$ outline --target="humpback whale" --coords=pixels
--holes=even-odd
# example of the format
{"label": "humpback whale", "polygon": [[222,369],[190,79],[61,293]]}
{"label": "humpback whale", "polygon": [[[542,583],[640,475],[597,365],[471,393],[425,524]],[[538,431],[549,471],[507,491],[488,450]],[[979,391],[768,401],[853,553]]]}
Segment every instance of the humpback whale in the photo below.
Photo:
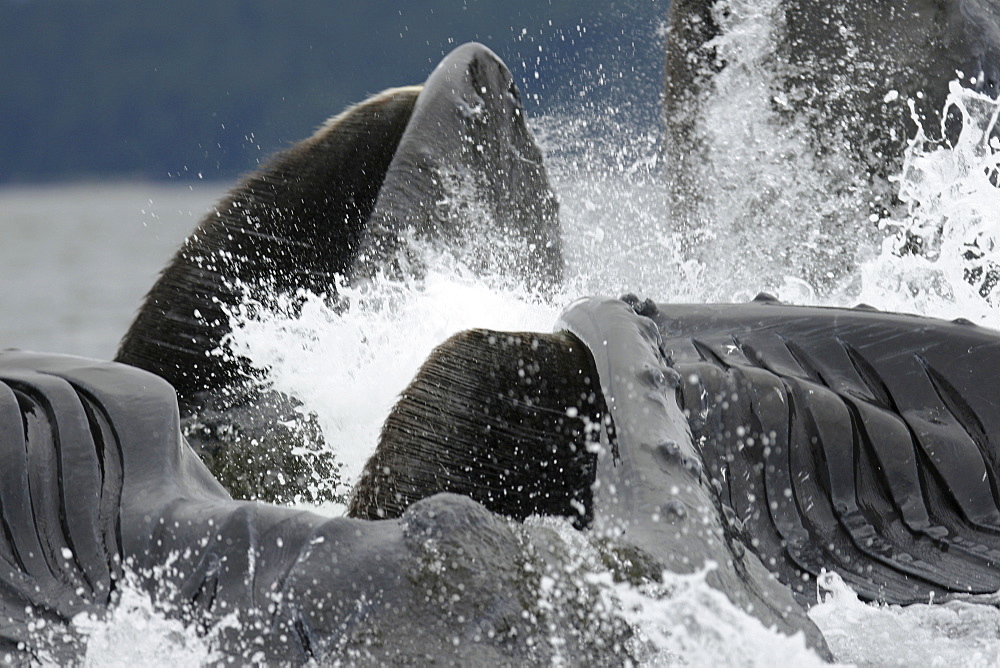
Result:
{"label": "humpback whale", "polygon": [[[757,240],[751,265],[789,267],[819,290],[832,289],[855,269],[856,257],[879,240],[875,226],[857,224],[868,217],[875,222],[905,213],[892,178],[902,174],[907,143],[917,135],[917,120],[926,136],[937,143],[954,143],[963,123],[960,107],[948,104],[949,82],[957,79],[961,86],[996,99],[1000,77],[1000,6],[993,0],[911,0],[852,3],[839,0],[769,0],[752,4],[715,0],[680,0],[670,3],[666,41],[663,150],[672,225],[690,233],[685,255],[701,259],[709,268],[720,243],[739,249]],[[782,220],[809,220],[810,237],[804,240],[758,233]],[[756,276],[718,272],[719,300],[727,299],[747,281],[756,279],[758,291],[778,288],[760,284]],[[706,219],[723,232],[703,245],[697,241]]]}
{"label": "humpback whale", "polygon": [[[1000,333],[968,324],[856,309],[787,306],[764,297],[750,304],[659,305],[636,298],[586,298],[568,306],[550,333],[463,332],[434,351],[394,408],[349,505],[352,517],[336,518],[232,496],[263,498],[275,469],[288,471],[288,437],[269,435],[267,424],[297,407],[256,388],[244,361],[223,354],[229,309],[254,292],[307,289],[336,293],[336,281],[421,271],[413,240],[442,239],[490,269],[481,245],[499,230],[523,250],[524,265],[503,268],[526,280],[556,286],[563,275],[554,199],[507,68],[482,45],[465,45],[447,57],[422,88],[394,89],[352,108],[245,180],[206,218],[156,282],[113,362],[12,351],[0,352],[0,656],[12,662],[78,657],[82,647],[71,622],[80,613],[102,614],[131,574],[169,613],[207,629],[236,614],[238,624],[220,626],[216,644],[225,657],[298,663],[341,658],[361,663],[422,662],[444,654],[459,663],[541,663],[566,654],[605,663],[642,658],[641,641],[601,596],[594,563],[629,583],[654,584],[665,570],[687,572],[711,566],[706,581],[761,621],[789,634],[801,632],[821,656],[829,656],[822,636],[806,615],[812,580],[825,569],[837,570],[866,598],[901,604],[999,589],[996,368]],[[253,481],[219,476],[209,467],[221,448],[265,457]],[[467,229],[448,207],[455,184],[480,194],[489,209],[482,229]],[[571,545],[533,515],[564,516],[594,543]],[[254,435],[219,445],[220,429],[189,429],[207,414]]]}
{"label": "humpback whale", "polygon": [[[374,519],[325,518],[309,512],[232,499],[182,438],[176,392],[164,379],[119,363],[10,351],[0,354],[0,413],[5,481],[0,487],[4,523],[0,637],[11,657],[76,656],[79,641],[63,625],[81,612],[97,614],[112,600],[127,567],[155,598],[188,621],[210,626],[235,611],[240,621],[215,640],[225,655],[296,661],[342,656],[361,661],[412,661],[447,650],[457,661],[542,661],[561,650],[619,661],[631,634],[627,626],[604,608],[570,547],[548,536],[546,527],[503,520],[542,513],[569,516],[605,543],[604,557],[635,582],[654,582],[664,567],[680,573],[714,563],[707,581],[761,620],[788,632],[803,631],[822,655],[825,643],[803,611],[811,596],[808,579],[833,568],[869,599],[901,603],[996,591],[998,584],[996,461],[997,408],[993,362],[1000,353],[1000,333],[970,324],[858,309],[787,306],[765,297],[748,305],[662,305],[630,297],[582,299],[566,308],[553,333],[463,332],[434,352],[400,400],[388,425],[359,485],[350,514]],[[536,593],[540,578],[561,576],[565,590],[542,606]],[[560,629],[558,648],[524,640],[553,623]],[[479,389],[447,384],[461,373],[481,381]],[[434,389],[445,405],[427,401]]]}
{"label": "humpback whale", "polygon": [[[993,391],[1000,333],[968,323],[881,312],[864,306],[853,309],[789,306],[763,294],[750,304],[658,305],[629,295],[622,299],[588,298],[569,306],[556,325],[557,335],[491,332],[459,335],[431,355],[386,422],[383,437],[357,485],[350,513],[360,517],[396,517],[413,501],[433,492],[465,492],[491,510],[510,515],[560,513],[634,551],[647,579],[654,579],[659,568],[684,573],[711,561],[717,566],[707,581],[765,623],[789,631],[802,630],[822,649],[803,608],[815,602],[815,580],[825,571],[837,571],[863,598],[902,605],[1000,590],[998,447],[1000,408]],[[534,364],[584,370],[566,375],[577,385],[547,386],[541,396],[511,374]],[[604,425],[606,446],[590,460],[565,415]],[[540,469],[535,479],[560,478],[541,495],[520,484],[526,456]],[[497,429],[496,415],[518,416],[518,429]],[[503,340],[521,340],[514,353],[499,354],[495,346]],[[494,370],[489,356],[505,358],[508,376]],[[589,365],[577,361],[581,344],[590,352]],[[467,375],[486,378],[472,391]],[[547,432],[547,439],[530,435],[534,428]]]}
{"label": "humpback whale", "polygon": [[[916,116],[928,130],[941,124],[949,80],[959,78],[972,89],[995,96],[1000,89],[1000,6],[991,0],[872,2],[860,7],[837,0],[774,0],[759,7],[775,34],[772,69],[777,76],[769,93],[779,97],[771,103],[787,106],[786,114],[810,114],[813,133],[820,150],[833,151],[839,139],[871,179],[883,179],[900,172],[904,146],[917,130],[906,101],[913,101]],[[664,117],[667,124],[667,153],[679,159],[698,142],[696,123],[700,113],[712,96],[723,94],[716,76],[729,65],[721,37],[730,26],[750,19],[725,0],[680,0],[669,7],[665,73]]]}
{"label": "humpback whale", "polygon": [[[441,494],[412,505],[399,519],[376,522],[324,517],[305,511],[247,501],[234,501],[187,444],[180,432],[177,393],[163,378],[127,365],[63,356],[7,351],[0,354],[0,456],[3,464],[0,497],[4,530],[0,538],[0,657],[6,663],[27,664],[44,657],[64,664],[79,659],[82,640],[68,623],[79,614],[101,615],[123,585],[123,569],[128,569],[163,608],[206,629],[235,614],[236,624],[223,626],[214,647],[222,656],[242,662],[298,664],[328,658],[367,664],[435,661],[444,652],[462,665],[539,663],[562,651],[613,663],[630,635],[627,625],[604,613],[597,593],[581,579],[569,581],[564,574],[576,559],[547,527],[514,525],[464,496]],[[541,579],[553,576],[574,590],[541,602],[538,593]]]}
{"label": "humpback whale", "polygon": [[676,375],[672,395],[700,449],[704,480],[718,492],[729,526],[743,536],[742,541],[769,562],[769,568],[805,602],[813,593],[808,581],[825,569],[838,571],[866,598],[905,604],[951,594],[990,593],[1000,590],[996,530],[1000,515],[996,490],[998,417],[991,358],[1000,350],[999,333],[962,321],[950,322],[858,308],[852,310],[784,305],[765,295],[752,303],[737,305],[639,305],[636,311],[656,324],[657,348]]}
{"label": "humpback whale", "polygon": [[[470,44],[458,47],[441,62],[423,85],[390,89],[330,119],[309,138],[278,155],[235,187],[201,222],[171,260],[149,292],[117,351],[115,360],[147,370],[169,381],[178,390],[186,435],[234,495],[276,502],[330,500],[302,483],[316,469],[323,478],[337,476],[313,421],[303,420],[294,403],[279,393],[260,393],[244,361],[224,352],[232,312],[247,299],[305,290],[335,299],[338,281],[353,283],[382,276],[419,275],[421,256],[412,246],[435,241],[452,248],[474,271],[503,273],[506,278],[543,292],[562,282],[563,265],[556,204],[539,152],[528,128],[520,95],[506,66],[485,46]],[[496,246],[508,249],[509,266],[496,266]]]}

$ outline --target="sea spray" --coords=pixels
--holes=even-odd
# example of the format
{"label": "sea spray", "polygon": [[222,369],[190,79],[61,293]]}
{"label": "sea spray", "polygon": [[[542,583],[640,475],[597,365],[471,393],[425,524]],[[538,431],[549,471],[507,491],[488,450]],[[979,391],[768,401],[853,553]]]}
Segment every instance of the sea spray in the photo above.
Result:
{"label": "sea spray", "polygon": [[663,164],[665,184],[675,183],[671,227],[679,232],[684,255],[701,263],[701,301],[745,301],[760,291],[776,292],[788,276],[808,284],[822,299],[850,282],[857,263],[869,256],[878,231],[862,222],[867,218],[871,195],[866,175],[859,173],[848,143],[836,135],[836,125],[802,102],[823,94],[800,81],[799,72],[784,49],[788,31],[784,1],[721,0],[712,5],[712,18],[719,32],[698,51],[704,55],[696,85],[689,92],[690,128],[679,136],[667,136],[664,150],[669,156],[694,151],[698,158],[685,160],[682,165]]}
{"label": "sea spray", "polygon": [[[317,417],[326,443],[343,467],[340,475],[347,493],[376,446],[380,427],[400,391],[404,389],[433,348],[456,332],[475,327],[514,330],[549,331],[559,310],[528,293],[494,288],[477,279],[460,264],[440,257],[438,267],[420,280],[391,280],[383,278],[357,286],[340,285],[336,305],[323,296],[309,294],[279,298],[266,308],[258,301],[234,315],[234,331],[230,341],[231,351],[250,360],[252,367],[262,372],[267,385],[298,400]],[[344,512],[340,504],[330,504],[326,510],[334,515]]]}
{"label": "sea spray", "polygon": [[952,81],[946,105],[962,117],[961,132],[953,145],[939,139],[930,139],[922,126],[906,150],[903,173],[898,177],[899,197],[906,206],[906,215],[882,221],[887,233],[879,255],[861,267],[862,289],[859,299],[882,308],[950,318],[960,317],[1000,329],[1000,243],[1000,190],[997,186],[1000,144],[995,135],[1000,103]]}

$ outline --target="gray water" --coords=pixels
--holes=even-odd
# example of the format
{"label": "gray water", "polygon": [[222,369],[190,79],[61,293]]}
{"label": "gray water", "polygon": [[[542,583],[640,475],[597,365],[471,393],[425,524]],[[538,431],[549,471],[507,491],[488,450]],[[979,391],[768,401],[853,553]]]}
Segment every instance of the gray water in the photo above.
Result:
{"label": "gray water", "polygon": [[171,255],[226,187],[218,184],[180,184],[104,183],[0,188],[0,348],[17,348],[109,359],[144,296]]}

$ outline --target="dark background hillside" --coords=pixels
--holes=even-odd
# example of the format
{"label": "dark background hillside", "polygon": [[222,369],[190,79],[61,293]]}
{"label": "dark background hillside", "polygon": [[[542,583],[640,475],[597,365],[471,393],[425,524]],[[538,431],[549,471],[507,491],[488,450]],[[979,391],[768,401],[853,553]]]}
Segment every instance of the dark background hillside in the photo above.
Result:
{"label": "dark background hillside", "polygon": [[614,100],[655,110],[663,40],[656,36],[666,13],[666,0],[464,0],[441,3],[395,0],[289,0],[0,0],[0,183],[117,178],[170,179],[226,179],[251,168],[260,158],[311,133],[325,118],[385,87],[422,82],[440,58],[458,44],[473,39],[487,44],[509,64],[534,114],[570,105]]}

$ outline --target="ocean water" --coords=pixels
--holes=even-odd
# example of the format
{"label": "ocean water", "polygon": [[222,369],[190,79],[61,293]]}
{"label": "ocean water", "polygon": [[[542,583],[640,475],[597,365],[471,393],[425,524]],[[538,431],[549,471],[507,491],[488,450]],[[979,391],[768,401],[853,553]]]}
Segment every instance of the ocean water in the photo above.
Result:
{"label": "ocean water", "polygon": [[155,277],[210,205],[221,196],[226,185],[198,183],[194,185],[159,185],[136,183],[98,183],[0,188],[0,287],[0,348],[16,348],[72,354],[107,359],[113,356],[119,341]]}
{"label": "ocean water", "polygon": [[[418,282],[381,281],[348,290],[351,308],[336,313],[316,296],[291,315],[280,307],[248,318],[234,313],[230,348],[249,358],[273,386],[300,399],[318,418],[329,446],[343,463],[349,485],[373,449],[380,426],[394,400],[435,345],[464,328],[550,331],[561,308],[581,295],[633,292],[663,302],[745,301],[763,288],[792,303],[851,306],[861,301],[881,309],[946,318],[961,317],[1000,330],[1000,297],[986,278],[1000,263],[1000,192],[994,185],[1000,148],[990,137],[1000,106],[954,84],[950,103],[964,110],[965,128],[954,147],[933,141],[934,127],[914,137],[896,183],[907,210],[876,228],[859,209],[855,227],[826,242],[848,252],[852,269],[847,274],[825,245],[803,243],[795,262],[766,261],[789,239],[809,240],[813,221],[793,212],[734,240],[730,220],[720,218],[693,232],[673,228],[664,191],[659,132],[610,102],[532,120],[560,201],[569,272],[562,293],[548,300],[512,287],[500,276],[477,276],[448,254],[429,248],[431,272]],[[0,345],[110,358],[144,292],[180,241],[224,190],[223,184],[97,184],[0,190]],[[811,614],[841,664],[975,666],[1000,664],[1000,615],[994,598],[904,607],[861,603],[834,572],[821,579]],[[663,589],[654,592],[598,577],[609,606],[629,622],[651,650],[649,665],[820,665],[801,637],[788,638],[765,628],[707,585],[702,572],[689,575],[666,574]],[[140,592],[125,586],[119,603],[104,620],[78,619],[74,623],[89,639],[86,665],[200,665],[213,660],[212,638],[171,620]],[[754,98],[754,87],[734,84],[732,96],[721,100],[710,123],[726,136],[735,161],[742,148],[767,156],[766,107]],[[727,184],[727,207],[766,181],[821,199],[823,176],[759,160],[756,178]],[[554,521],[563,540],[586,554],[587,538]],[[757,123],[725,127],[726,108],[743,110]],[[907,255],[902,251],[907,235],[924,238],[926,255]],[[727,45],[733,56],[748,56],[736,35]],[[681,251],[696,240],[711,251],[694,255]],[[337,516],[344,508],[328,505],[315,510]],[[815,281],[828,274],[841,277],[835,281]]]}

